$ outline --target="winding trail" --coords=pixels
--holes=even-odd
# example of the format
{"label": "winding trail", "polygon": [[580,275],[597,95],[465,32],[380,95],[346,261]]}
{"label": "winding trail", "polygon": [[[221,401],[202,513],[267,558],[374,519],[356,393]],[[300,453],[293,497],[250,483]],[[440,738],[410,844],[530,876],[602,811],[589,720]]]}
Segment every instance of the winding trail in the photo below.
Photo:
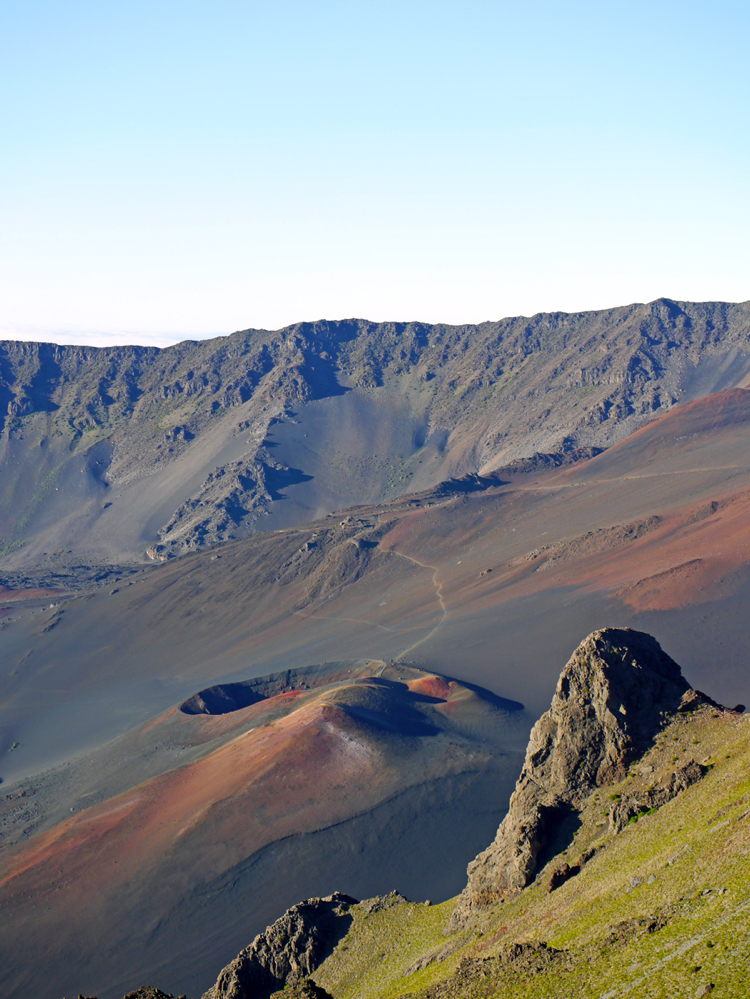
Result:
{"label": "winding trail", "polygon": [[405,656],[416,648],[429,640],[443,625],[449,613],[442,594],[442,584],[438,579],[439,567],[424,563],[417,559],[391,548],[387,550],[387,554],[392,554],[409,561],[423,569],[432,571],[432,583],[435,591],[435,595],[441,609],[441,618],[429,632],[406,648],[395,658],[394,662],[401,661]]}
{"label": "winding trail", "polygon": [[628,474],[598,478],[584,479],[574,482],[565,482],[546,485],[541,483],[515,484],[506,492],[555,491],[570,489],[575,489],[588,486],[605,485],[615,482],[684,475],[692,475],[702,472],[737,471],[748,471],[748,465],[732,465],[711,466],[682,469],[677,469]]}
{"label": "winding trail", "polygon": [[[431,579],[436,599],[440,608],[440,617],[436,624],[422,637],[404,649],[390,661],[395,662],[403,661],[403,657],[432,638],[444,623],[449,613],[442,594],[442,584],[438,578],[439,567],[425,563],[394,548],[380,549],[381,554],[393,555],[410,562],[420,568],[431,572]],[[347,622],[363,624],[391,634],[397,634],[404,631],[413,631],[413,628],[394,628],[363,618],[322,614],[318,608],[309,605],[291,612],[305,619],[326,620],[337,622]]]}

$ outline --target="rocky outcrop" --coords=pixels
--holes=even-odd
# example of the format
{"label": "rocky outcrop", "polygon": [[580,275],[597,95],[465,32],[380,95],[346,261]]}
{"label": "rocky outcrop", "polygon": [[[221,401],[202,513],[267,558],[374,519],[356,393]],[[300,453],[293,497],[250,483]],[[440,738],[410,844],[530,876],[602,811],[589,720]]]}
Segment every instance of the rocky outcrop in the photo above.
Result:
{"label": "rocky outcrop", "polygon": [[577,648],[560,676],[551,707],[533,727],[522,772],[494,842],[468,866],[468,883],[451,918],[449,929],[454,930],[464,925],[477,910],[524,888],[551,856],[567,846],[577,827],[577,809],[595,787],[624,778],[629,762],[644,753],[667,718],[679,710],[689,687],[679,667],[650,635],[626,629],[606,629],[592,633]]}
{"label": "rocky outcrop", "polygon": [[170,993],[166,993],[157,988],[148,986],[145,986],[126,994],[122,999],[186,999],[185,995],[175,997]]}
{"label": "rocky outcrop", "polygon": [[256,454],[215,468],[193,495],[181,503],[164,526],[159,529],[159,543],[153,546],[155,554],[147,553],[152,560],[163,561],[162,554],[167,557],[228,540],[243,521],[256,518],[265,512],[274,495],[272,479],[280,473],[266,461],[264,452],[261,448]]}
{"label": "rocky outcrop", "polygon": [[684,790],[701,780],[707,771],[706,767],[693,760],[676,769],[664,783],[635,795],[629,795],[615,802],[610,812],[609,823],[612,832],[619,832],[633,819],[662,807]]}
{"label": "rocky outcrop", "polygon": [[[350,320],[296,324],[278,331],[247,330],[201,342],[185,341],[162,350],[138,346],[97,348],[0,341],[0,433],[13,442],[1,463],[5,498],[0,497],[0,531],[28,541],[40,531],[24,498],[28,493],[45,502],[44,531],[55,521],[56,541],[45,535],[42,545],[69,548],[74,543],[66,525],[73,481],[76,507],[80,505],[80,483],[86,482],[92,501],[85,523],[93,530],[109,496],[152,475],[153,488],[128,509],[149,537],[148,556],[156,561],[232,539],[238,530],[255,530],[283,487],[303,480],[307,472],[274,462],[263,443],[274,418],[285,418],[307,401],[328,399],[345,391],[387,387],[386,397],[410,407],[420,398],[426,436],[415,432],[414,453],[434,434],[444,438],[440,462],[428,479],[420,476],[417,488],[427,488],[450,476],[449,494],[479,487],[492,472],[545,470],[589,456],[627,436],[650,417],[692,394],[692,372],[707,364],[703,391],[742,383],[748,371],[750,304],[682,303],[664,300],[578,314],[555,313],[458,326]],[[335,461],[326,470],[326,490],[337,496],[342,481]],[[318,445],[333,455],[343,439],[329,431]],[[412,490],[409,476],[402,476],[388,497]],[[372,487],[364,476],[360,502],[368,501]],[[39,554],[30,545],[23,559],[34,565]],[[121,505],[115,501],[106,521],[114,521]],[[84,546],[77,521],[75,543]]]}
{"label": "rocky outcrop", "polygon": [[[188,999],[184,994],[178,997],[174,996],[170,993],[166,993],[155,987],[149,986],[144,986],[126,994],[122,999]],[[90,997],[85,997],[79,993],[78,999],[98,999],[94,996]],[[324,999],[324,997],[311,996],[310,999]]]}
{"label": "rocky outcrop", "polygon": [[358,900],[337,892],[325,898],[313,898],[294,906],[262,933],[229,964],[222,970],[214,986],[204,994],[203,999],[268,999],[273,993],[310,975],[331,952],[337,943],[347,932],[353,920],[350,909]]}
{"label": "rocky outcrop", "polygon": [[363,913],[368,914],[385,911],[401,904],[408,904],[408,899],[397,890],[393,890],[386,895],[382,896],[377,896],[371,899],[365,900],[359,903],[359,908]]}
{"label": "rocky outcrop", "polygon": [[333,999],[329,992],[319,986],[311,979],[303,979],[274,994],[271,999]]}

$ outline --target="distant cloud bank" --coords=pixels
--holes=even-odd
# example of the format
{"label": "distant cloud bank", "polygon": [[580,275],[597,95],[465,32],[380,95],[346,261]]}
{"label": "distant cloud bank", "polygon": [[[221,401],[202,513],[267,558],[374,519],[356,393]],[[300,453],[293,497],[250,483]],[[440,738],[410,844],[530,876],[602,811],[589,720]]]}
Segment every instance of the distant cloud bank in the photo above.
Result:
{"label": "distant cloud bank", "polygon": [[201,340],[226,334],[221,332],[211,333],[156,333],[62,329],[51,329],[19,325],[0,325],[0,340],[10,340],[101,347],[132,345],[139,345],[157,347],[164,347],[187,340]]}

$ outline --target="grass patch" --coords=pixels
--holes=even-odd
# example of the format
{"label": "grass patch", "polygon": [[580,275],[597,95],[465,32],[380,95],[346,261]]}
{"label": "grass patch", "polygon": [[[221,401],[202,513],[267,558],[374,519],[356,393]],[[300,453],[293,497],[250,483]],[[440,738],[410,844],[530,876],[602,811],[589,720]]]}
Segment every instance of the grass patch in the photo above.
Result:
{"label": "grass patch", "polygon": [[[455,901],[436,906],[405,905],[356,918],[352,930],[313,978],[339,999],[393,999],[406,994],[443,999],[471,999],[494,995],[506,999],[550,999],[574,995],[583,999],[618,999],[627,995],[643,995],[655,999],[694,995],[699,986],[713,981],[716,995],[744,995],[750,954],[750,720],[700,710],[688,718],[675,719],[665,736],[644,757],[655,771],[640,779],[637,775],[591,796],[580,812],[581,826],[572,845],[540,872],[536,882],[515,897],[486,911],[462,938],[442,935]],[[600,829],[602,793],[614,801],[669,774],[673,750],[697,745],[700,741],[702,757],[719,760],[704,778],[661,807],[641,812],[618,834]],[[508,943],[542,941],[564,953],[544,967],[533,971],[504,962],[501,956]],[[546,888],[552,868],[576,858],[594,843],[598,849],[578,874],[550,893]],[[442,950],[444,958],[406,974],[419,958],[432,958]]]}
{"label": "grass patch", "polygon": [[[421,957],[446,945],[443,929],[449,918],[454,903],[450,900],[440,905],[429,906],[419,903],[402,903],[380,912],[365,913],[359,907],[354,910],[354,922],[350,931],[320,969],[313,976],[316,982],[340,999],[362,999],[395,997],[404,994],[405,972]],[[431,983],[437,976],[431,966],[410,975],[408,991],[414,991]],[[446,968],[442,963],[437,969],[444,975]]]}

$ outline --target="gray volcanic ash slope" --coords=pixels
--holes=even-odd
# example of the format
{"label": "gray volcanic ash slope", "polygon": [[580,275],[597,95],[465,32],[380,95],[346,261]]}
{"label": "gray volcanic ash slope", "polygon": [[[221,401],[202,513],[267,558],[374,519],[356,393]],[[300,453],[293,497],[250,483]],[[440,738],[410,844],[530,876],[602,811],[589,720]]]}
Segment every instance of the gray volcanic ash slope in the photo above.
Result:
{"label": "gray volcanic ash slope", "polygon": [[101,349],[7,342],[0,345],[0,547],[10,567],[102,560],[160,559],[262,528],[287,526],[348,505],[384,500],[456,475],[496,468],[522,456],[613,444],[654,413],[679,401],[743,383],[750,370],[750,308],[746,304],[657,302],[577,315],[554,313],[467,326],[352,321],[303,323],[275,332],[250,330],[204,342],[185,342],[163,350],[135,347]]}
{"label": "gray volcanic ash slope", "polygon": [[[278,532],[268,532],[172,560],[73,599],[44,592],[5,592],[0,601],[0,640],[3,652],[0,711],[0,775],[6,782],[39,771],[140,724],[199,689],[326,660],[369,658],[421,663],[524,702],[534,716],[544,711],[551,667],[577,638],[605,618],[616,624],[650,630],[668,645],[704,687],[707,670],[718,698],[750,699],[744,649],[750,574],[746,529],[750,498],[750,391],[734,389],[678,406],[598,456],[580,464],[441,485],[439,489]],[[707,657],[708,645],[722,649],[721,657]]]}
{"label": "gray volcanic ash slope", "polygon": [[[557,997],[570,995],[618,997],[631,994],[633,981],[652,986],[646,994],[710,994],[714,984],[685,992],[684,981],[720,981],[729,996],[746,977],[747,952],[727,958],[721,951],[733,937],[732,905],[740,918],[747,906],[747,814],[745,798],[733,801],[747,755],[747,721],[691,688],[678,667],[651,636],[626,629],[605,629],[591,634],[574,652],[559,679],[550,709],[533,728],[522,773],[494,842],[468,868],[468,883],[450,920],[448,942],[439,934],[439,919],[396,893],[362,903],[341,895],[312,899],[289,910],[225,967],[203,999],[267,999],[272,992],[312,974],[314,983],[333,996],[410,996],[473,999],[488,995]],[[717,906],[714,887],[683,895],[685,879],[718,884],[734,874],[741,890]],[[725,761],[739,751],[739,765],[710,781],[716,752],[731,747]],[[563,931],[564,946],[540,940],[539,933],[556,933],[560,919],[579,924],[578,934]],[[710,827],[731,812],[739,821],[718,840]],[[675,856],[670,827],[670,814],[687,845]],[[684,952],[705,952],[704,964],[684,968]],[[730,805],[716,812],[716,795],[728,781]],[[645,882],[644,868],[654,871],[646,883],[660,887],[626,898]],[[666,930],[653,949],[647,939]],[[627,968],[620,952],[631,943]],[[665,966],[669,988],[661,989]]]}
{"label": "gray volcanic ash slope", "polygon": [[358,896],[376,893],[395,880],[409,893],[443,900],[461,888],[465,864],[497,825],[518,769],[529,720],[521,705],[432,673],[385,662],[341,662],[290,670],[244,683],[213,686],[93,753],[23,782],[0,798],[0,909],[0,991],[6,997],[32,995],[44,999],[96,988],[106,997],[119,995],[136,974],[143,980],[167,980],[192,994],[209,986],[215,968],[299,897],[324,893],[331,879]]}
{"label": "gray volcanic ash slope", "polygon": [[[249,332],[163,351],[101,351],[6,344],[1,371],[9,416],[4,417],[0,506],[6,589],[0,590],[0,788],[18,867],[8,883],[20,916],[4,925],[9,952],[19,947],[52,940],[69,961],[84,960],[65,934],[77,932],[66,893],[79,889],[93,941],[121,900],[124,916],[112,937],[149,953],[154,974],[176,939],[196,942],[180,973],[197,976],[226,928],[226,918],[210,940],[199,927],[201,911],[222,912],[224,892],[263,901],[254,914],[265,921],[279,911],[278,866],[301,874],[282,905],[338,886],[329,879],[347,856],[354,871],[362,842],[372,851],[357,894],[382,890],[383,879],[419,858],[420,885],[446,884],[420,845],[436,810],[461,808],[462,778],[405,789],[400,813],[380,798],[344,822],[274,840],[257,865],[229,855],[261,813],[227,806],[246,772],[231,756],[251,751],[258,733],[207,748],[183,733],[206,729],[226,735],[239,715],[265,709],[256,678],[329,659],[421,664],[524,702],[534,718],[543,712],[563,654],[602,620],[652,630],[699,681],[724,699],[748,700],[744,649],[750,576],[746,526],[750,502],[750,393],[739,387],[705,396],[711,388],[742,384],[750,355],[747,307],[661,302],[602,313],[541,317],[466,328],[336,323],[309,324],[277,333]],[[345,711],[347,730],[368,725],[383,685],[374,684]],[[302,724],[285,760],[285,773],[300,773],[315,761]],[[152,923],[140,920],[159,872],[169,869]],[[230,907],[232,955],[247,939],[240,909]],[[300,526],[310,511],[323,512],[342,500],[366,505]],[[216,864],[192,880],[191,842]],[[153,849],[129,851],[128,829],[144,834]],[[100,842],[105,863],[89,863],[86,844]],[[186,698],[186,710],[165,720],[155,717]],[[63,590],[109,579],[111,584],[75,594]],[[405,857],[389,849],[395,821]],[[261,735],[277,738],[286,727],[273,720]],[[440,737],[399,732],[405,738],[448,744]],[[134,565],[147,546],[159,564]],[[267,811],[285,803],[267,787]],[[154,865],[126,879],[137,859]],[[129,573],[105,560],[130,560]],[[99,968],[115,967],[101,948]]]}

